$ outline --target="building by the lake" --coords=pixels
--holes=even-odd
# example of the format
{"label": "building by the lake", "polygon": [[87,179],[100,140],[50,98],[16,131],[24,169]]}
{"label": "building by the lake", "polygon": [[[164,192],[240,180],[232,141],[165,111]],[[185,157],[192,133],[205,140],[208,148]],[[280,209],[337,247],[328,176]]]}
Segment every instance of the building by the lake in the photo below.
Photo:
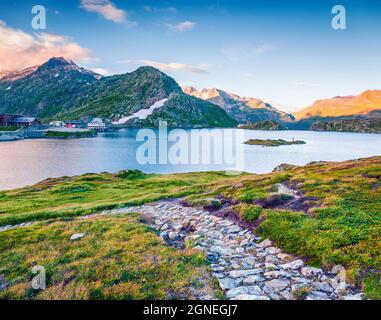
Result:
{"label": "building by the lake", "polygon": [[87,125],[89,129],[98,130],[104,130],[106,129],[106,125],[101,118],[94,118],[90,123],[89,121],[88,125]]}
{"label": "building by the lake", "polygon": [[61,121],[53,121],[48,124],[52,127],[61,128],[65,127],[66,123],[65,125],[65,122]]}
{"label": "building by the lake", "polygon": [[37,118],[33,117],[29,117],[21,115],[4,114],[0,114],[0,127],[27,127],[40,125],[41,123]]}
{"label": "building by the lake", "polygon": [[86,126],[84,122],[85,121],[79,120],[69,120],[71,121],[66,121],[65,126],[67,128],[85,128]]}

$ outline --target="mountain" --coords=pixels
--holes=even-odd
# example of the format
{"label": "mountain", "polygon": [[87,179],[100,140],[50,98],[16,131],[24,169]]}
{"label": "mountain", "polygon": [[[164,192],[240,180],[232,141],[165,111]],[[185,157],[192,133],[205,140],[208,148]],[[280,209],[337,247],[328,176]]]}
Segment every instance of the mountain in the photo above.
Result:
{"label": "mountain", "polygon": [[45,64],[5,75],[0,80],[0,113],[22,114],[44,118],[54,117],[57,113],[69,111],[74,106],[76,101],[85,93],[89,93],[89,86],[93,83],[101,79],[101,76],[95,73],[79,67],[74,62],[60,58],[52,58]]}
{"label": "mountain", "polygon": [[340,97],[340,96],[329,99],[319,100],[310,106],[298,112],[294,113],[294,115],[297,120],[316,117],[337,117],[348,116],[367,115],[372,112],[377,110],[381,110],[381,90],[368,90],[357,96],[348,96]]}
{"label": "mountain", "polygon": [[337,119],[326,121],[321,120],[314,122],[310,129],[314,131],[324,131],[347,132],[370,133],[381,133],[381,118],[371,118],[357,117],[359,118],[345,119]]}
{"label": "mountain", "polygon": [[[0,113],[15,113],[36,116],[44,120],[57,119],[68,119],[92,117],[103,117],[110,121],[117,121],[124,117],[133,115],[139,111],[147,109],[146,118],[135,118],[128,121],[127,125],[134,126],[157,126],[160,119],[167,120],[169,126],[184,127],[232,127],[237,125],[236,121],[231,118],[220,108],[211,103],[184,94],[176,81],[153,67],[140,67],[136,71],[126,74],[104,77],[78,66],[74,62],[61,58],[53,58],[40,66],[31,68],[15,73],[4,75],[0,80]],[[148,111],[160,101],[164,104],[150,113]]]}
{"label": "mountain", "polygon": [[216,88],[208,89],[203,89],[199,91],[193,87],[186,87],[182,89],[186,94],[208,101],[217,105],[226,111],[229,115],[240,123],[248,123],[246,122],[254,123],[260,121],[271,120],[279,122],[289,122],[294,120],[293,116],[277,109],[259,99],[248,97],[242,97]]}

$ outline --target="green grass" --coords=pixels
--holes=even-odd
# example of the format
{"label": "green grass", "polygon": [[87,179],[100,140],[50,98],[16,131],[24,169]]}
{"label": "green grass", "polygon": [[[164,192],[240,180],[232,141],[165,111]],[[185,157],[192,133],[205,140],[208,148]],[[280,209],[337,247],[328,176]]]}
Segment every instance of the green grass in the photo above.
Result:
{"label": "green grass", "polygon": [[[205,271],[205,259],[201,254],[190,251],[182,252],[167,246],[152,232],[139,222],[137,214],[129,214],[129,216],[96,218],[85,220],[62,221],[58,220],[52,223],[42,222],[34,226],[0,233],[0,273],[12,284],[6,291],[0,291],[0,299],[156,299],[175,299],[194,298],[190,289],[198,279],[202,278]],[[47,282],[47,290],[32,290],[30,283],[34,276],[31,271],[36,264],[46,268]],[[85,233],[84,238],[74,241],[70,240],[70,236],[77,232]]]}
{"label": "green grass", "polygon": [[8,127],[4,127],[0,126],[0,132],[3,131],[7,131],[5,132],[12,131],[16,131],[21,128],[13,126]]}
{"label": "green grass", "polygon": [[88,214],[96,211],[121,207],[128,205],[138,205],[166,198],[175,198],[204,192],[206,188],[211,187],[213,181],[233,179],[223,173],[202,173],[175,175],[146,175],[136,171],[123,171],[117,174],[88,174],[71,178],[49,179],[33,186],[11,191],[0,192],[0,225],[15,224],[33,220],[42,220],[66,217],[67,218]]}
{"label": "green grass", "polygon": [[[105,209],[122,207],[128,205],[137,205],[162,199],[185,197],[190,204],[204,206],[210,204],[212,199],[220,198],[231,199],[235,209],[243,219],[258,225],[256,232],[263,237],[269,238],[286,251],[306,258],[310,264],[329,269],[338,264],[345,266],[347,273],[347,280],[362,287],[368,297],[381,299],[381,156],[367,159],[337,163],[321,163],[270,174],[231,176],[218,172],[160,175],[147,175],[137,171],[125,171],[118,174],[89,174],[70,178],[50,179],[33,186],[16,190],[0,192],[0,225],[11,224],[34,220],[41,221],[41,225],[17,231],[7,232],[7,236],[14,239],[13,245],[1,248],[0,257],[3,263],[9,260],[16,259],[14,266],[17,270],[17,263],[22,264],[27,257],[21,256],[15,251],[17,247],[27,245],[30,240],[52,224],[65,220],[70,221],[75,217]],[[278,209],[263,209],[260,204],[273,196],[276,184],[286,182],[310,200],[311,208],[305,212],[297,212]],[[19,233],[27,232],[22,238]],[[279,197],[280,201],[290,200]]]}
{"label": "green grass", "polygon": [[63,139],[80,138],[85,138],[92,137],[96,135],[96,132],[89,130],[87,131],[68,132],[58,131],[47,131],[46,136],[44,137],[49,138]]}
{"label": "green grass", "polygon": [[282,139],[274,140],[269,139],[265,140],[259,139],[251,139],[247,141],[246,140],[245,144],[250,145],[256,145],[270,147],[276,146],[291,145],[295,145],[306,144],[306,142],[298,140],[290,141],[286,141]]}

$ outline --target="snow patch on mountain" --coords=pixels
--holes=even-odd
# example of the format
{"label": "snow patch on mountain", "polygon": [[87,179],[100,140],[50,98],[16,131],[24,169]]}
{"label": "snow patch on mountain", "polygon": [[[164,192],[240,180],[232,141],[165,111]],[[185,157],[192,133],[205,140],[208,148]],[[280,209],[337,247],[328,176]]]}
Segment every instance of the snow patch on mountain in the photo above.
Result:
{"label": "snow patch on mountain", "polygon": [[164,105],[168,100],[169,99],[165,98],[161,100],[160,100],[153,104],[150,108],[146,109],[142,109],[127,117],[124,117],[115,122],[112,123],[115,125],[121,125],[125,124],[130,120],[135,118],[139,118],[140,120],[144,120],[148,118],[154,111],[155,110],[164,106]]}

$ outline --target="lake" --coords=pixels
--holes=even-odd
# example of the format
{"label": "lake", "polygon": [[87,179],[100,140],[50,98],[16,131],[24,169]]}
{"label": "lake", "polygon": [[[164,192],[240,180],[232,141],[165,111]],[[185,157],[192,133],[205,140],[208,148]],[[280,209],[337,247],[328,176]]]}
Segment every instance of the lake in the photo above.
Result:
{"label": "lake", "polygon": [[[154,150],[155,155],[148,157],[149,151],[141,152],[137,161],[137,155],[145,142],[135,140],[138,130],[134,129],[124,129],[119,131],[101,133],[95,138],[68,140],[34,139],[0,143],[0,190],[11,189],[33,184],[50,177],[70,176],[93,172],[115,172],[127,169],[138,169],[147,173],[173,173],[233,169],[234,168],[253,173],[264,173],[271,172],[273,168],[282,163],[304,165],[312,161],[341,161],[366,157],[381,155],[381,135],[369,134],[301,131],[257,131],[233,129],[213,129],[202,131],[202,135],[210,135],[214,137],[210,144],[198,144],[191,138],[193,134],[200,134],[200,130],[191,130],[177,131],[178,137],[182,136],[189,141],[179,139],[170,142],[166,136],[159,136],[159,130],[150,132],[155,136],[151,139],[150,150]],[[306,141],[306,145],[295,145],[276,147],[267,147],[244,145],[243,142],[251,138],[268,139],[301,140]],[[233,145],[230,152],[226,152],[224,141],[232,141]],[[142,155],[150,159],[149,164],[144,164],[141,160]],[[218,152],[222,149],[223,161],[218,161]],[[229,162],[224,158],[225,154],[229,154]],[[176,154],[175,145],[181,149]]]}

